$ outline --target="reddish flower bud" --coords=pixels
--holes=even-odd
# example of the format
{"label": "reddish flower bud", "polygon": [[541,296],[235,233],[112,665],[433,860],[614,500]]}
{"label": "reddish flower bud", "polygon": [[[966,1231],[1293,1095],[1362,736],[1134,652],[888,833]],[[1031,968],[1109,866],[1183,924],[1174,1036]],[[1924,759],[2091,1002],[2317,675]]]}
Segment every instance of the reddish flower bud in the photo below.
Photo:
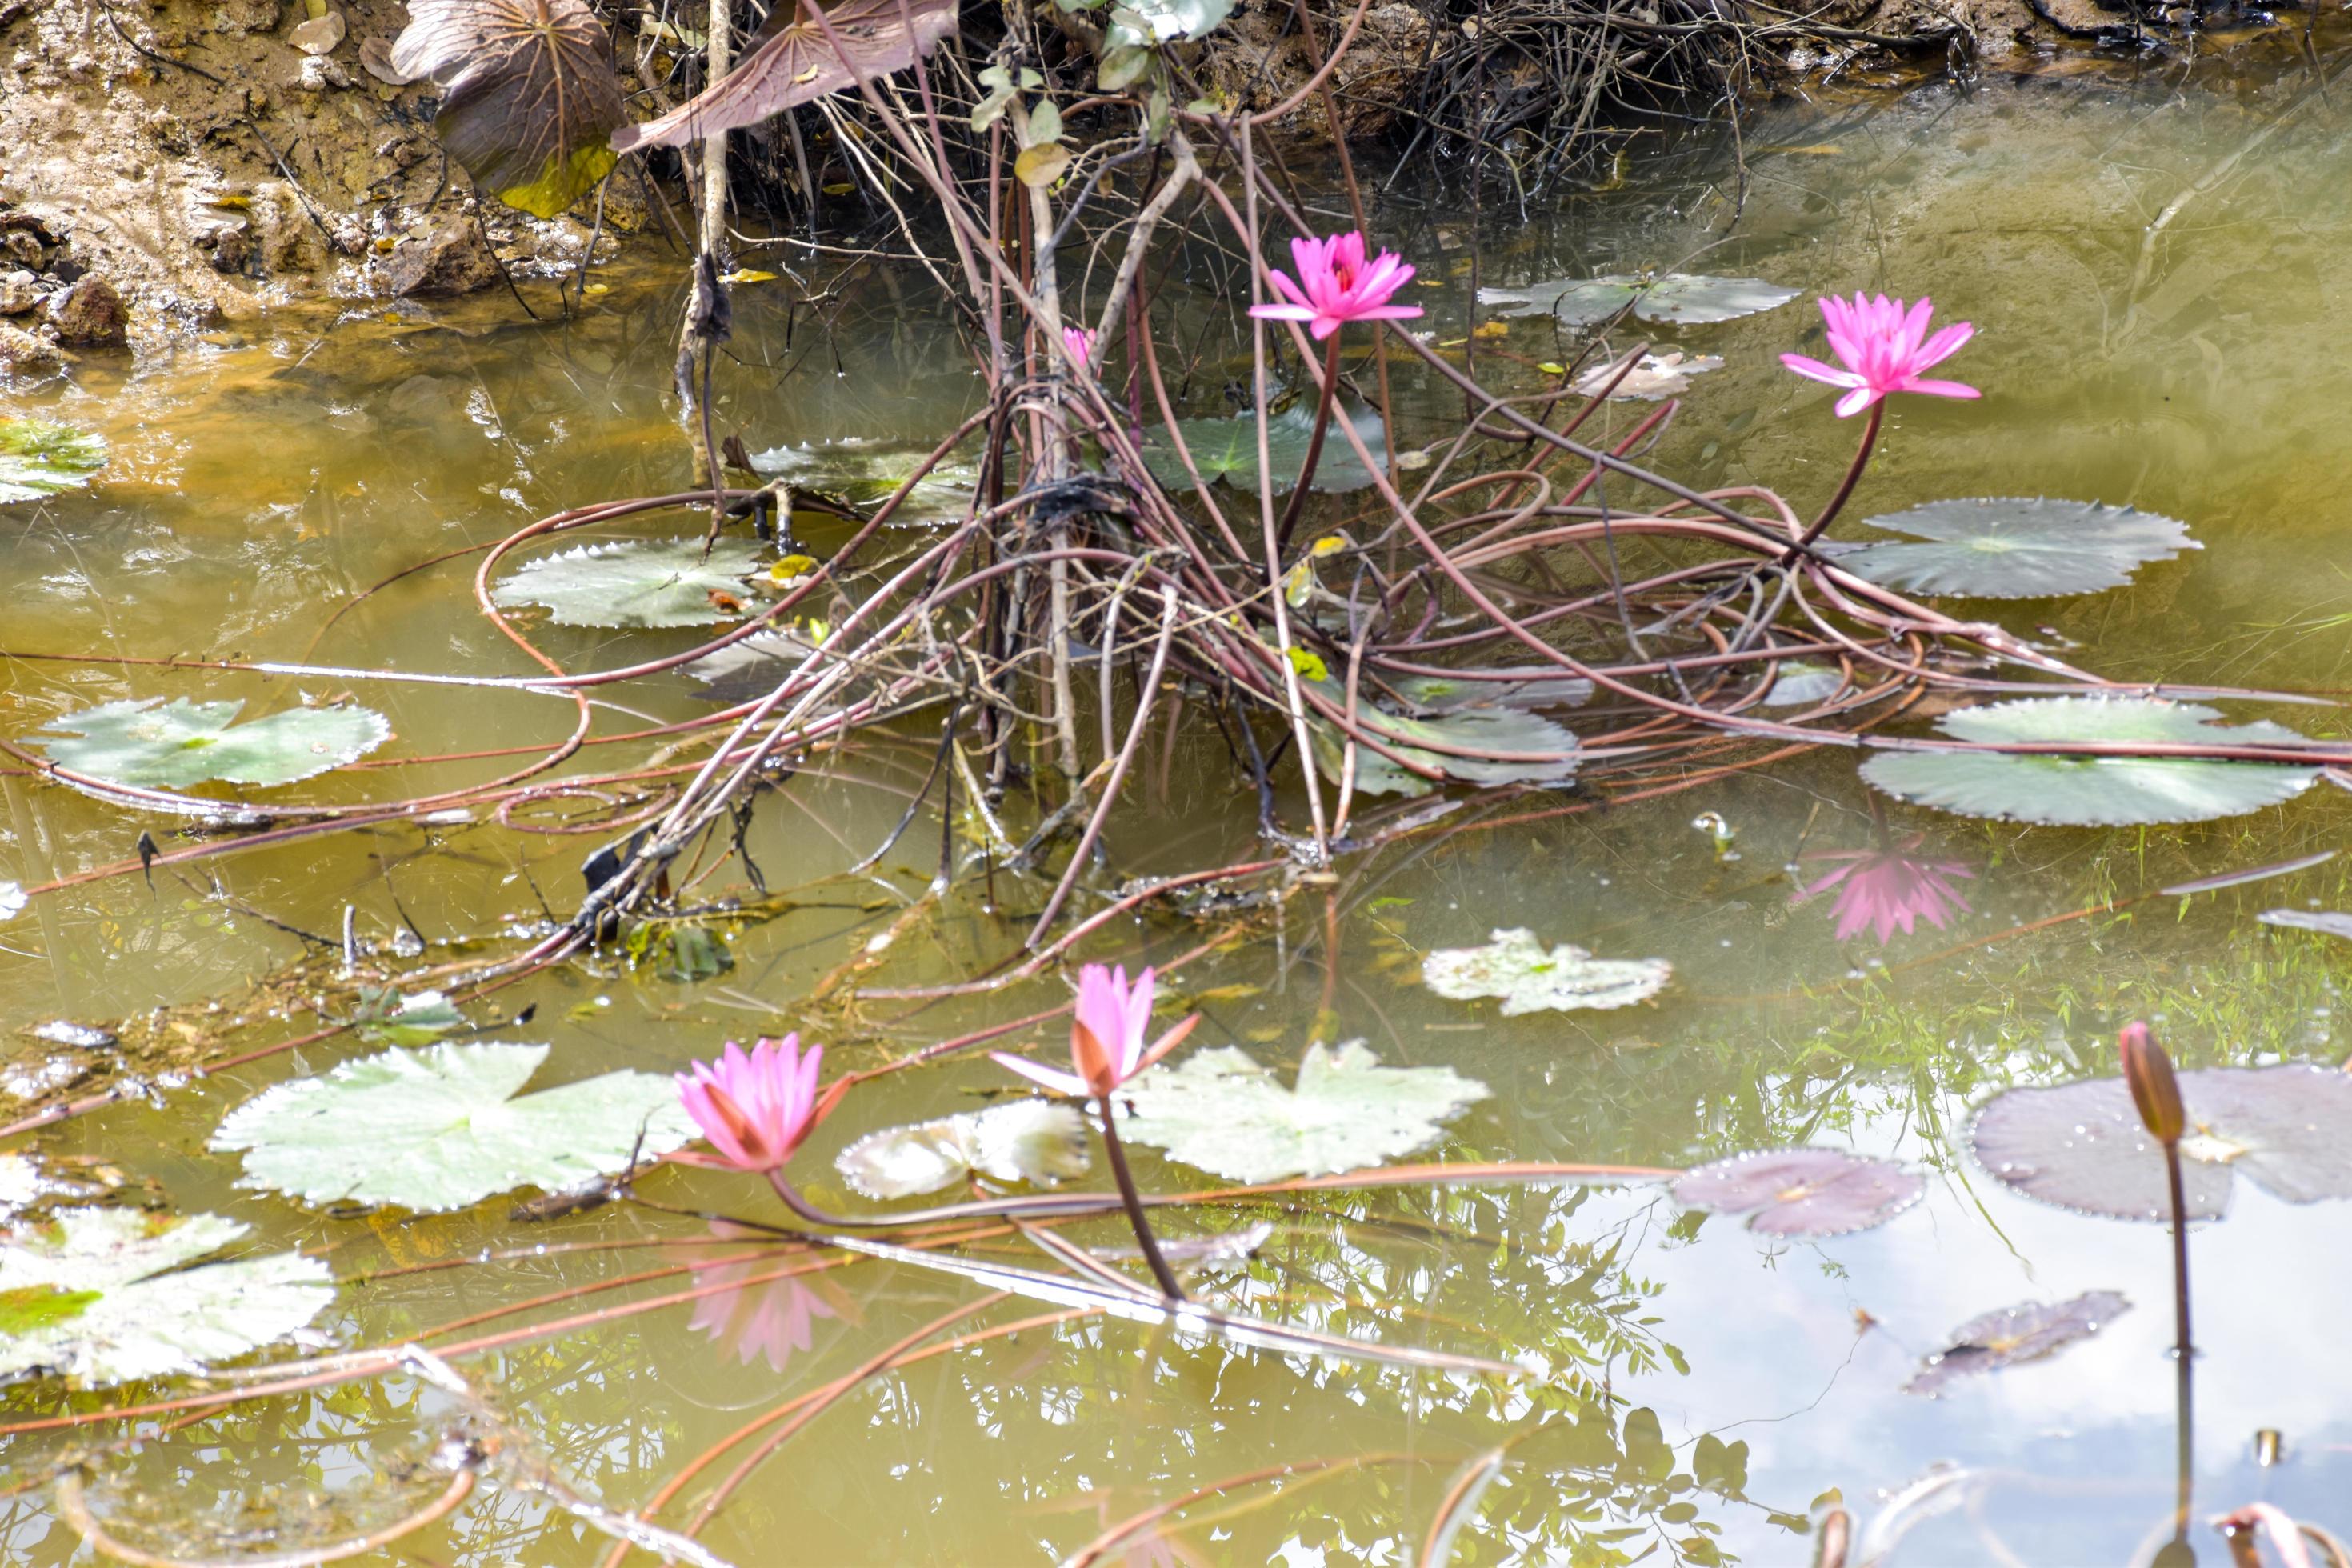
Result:
{"label": "reddish flower bud", "polygon": [[2143,1123],[2159,1142],[2168,1146],[2178,1143],[2185,1131],[2185,1114],[2171,1059],[2144,1023],[2133,1022],[2120,1031],[2119,1043],[2123,1074]]}

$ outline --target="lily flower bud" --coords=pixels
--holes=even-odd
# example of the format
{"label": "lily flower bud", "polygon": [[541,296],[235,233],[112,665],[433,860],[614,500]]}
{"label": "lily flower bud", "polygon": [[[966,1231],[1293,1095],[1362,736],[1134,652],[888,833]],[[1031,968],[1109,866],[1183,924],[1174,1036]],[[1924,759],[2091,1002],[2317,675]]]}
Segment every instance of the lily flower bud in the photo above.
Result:
{"label": "lily flower bud", "polygon": [[2167,1146],[2177,1144],[2185,1131],[2185,1114],[2172,1061],[2144,1023],[2135,1022],[2125,1026],[2118,1037],[2123,1074],[2141,1120],[2151,1134]]}

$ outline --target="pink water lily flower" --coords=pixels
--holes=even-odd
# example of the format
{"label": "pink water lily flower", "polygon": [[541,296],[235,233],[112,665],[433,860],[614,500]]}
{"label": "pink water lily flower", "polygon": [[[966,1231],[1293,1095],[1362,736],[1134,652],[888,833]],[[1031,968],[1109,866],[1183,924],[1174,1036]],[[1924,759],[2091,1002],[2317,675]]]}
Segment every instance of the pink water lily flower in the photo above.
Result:
{"label": "pink water lily flower", "polygon": [[730,1040],[717,1064],[696,1061],[688,1073],[674,1075],[683,1104],[725,1164],[744,1172],[763,1173],[782,1167],[831,1106],[820,1103],[816,1089],[823,1047],[813,1046],[803,1053],[795,1032],[782,1039],[760,1038],[749,1054]]}
{"label": "pink water lily flower", "polygon": [[1323,341],[1348,321],[1413,319],[1423,314],[1420,307],[1390,305],[1392,295],[1414,276],[1415,269],[1387,250],[1368,262],[1365,237],[1356,230],[1324,238],[1300,237],[1291,240],[1291,252],[1299,276],[1297,282],[1279,269],[1269,268],[1271,282],[1286,302],[1255,305],[1248,313],[1260,319],[1307,322],[1312,338]]}
{"label": "pink water lily flower", "polygon": [[1061,337],[1065,350],[1074,363],[1082,365],[1091,365],[1097,334],[1092,330],[1074,326],[1063,328]]}
{"label": "pink water lily flower", "polygon": [[1912,305],[1882,295],[1874,299],[1858,293],[1851,302],[1836,297],[1823,297],[1818,302],[1828,325],[1827,342],[1845,367],[1842,370],[1801,354],[1782,354],[1782,363],[1796,374],[1849,390],[1834,405],[1840,418],[1857,413],[1891,393],[1906,392],[1968,399],[1980,397],[1978,388],[1956,382],[1924,378],[1921,373],[1951,356],[1974,335],[1972,323],[1949,324],[1926,336],[1933,302],[1925,296]]}
{"label": "pink water lily flower", "polygon": [[1147,967],[1130,987],[1122,966],[1114,970],[1090,963],[1082,967],[1071,1032],[1071,1056],[1076,1072],[1065,1072],[1002,1052],[991,1053],[1001,1065],[1059,1093],[1076,1097],[1106,1096],[1173,1049],[1198,1024],[1199,1015],[1188,1016],[1147,1047],[1145,1041],[1154,1003],[1154,972]]}
{"label": "pink water lily flower", "polygon": [[1838,921],[1834,939],[1844,942],[1869,926],[1883,947],[1898,926],[1906,936],[1914,931],[1916,920],[1924,918],[1939,931],[1947,926],[1947,900],[1962,912],[1974,912],[1949,879],[1973,879],[1976,873],[1963,863],[1932,861],[1913,855],[1922,839],[1916,835],[1896,847],[1832,852],[1806,858],[1817,860],[1841,862],[1832,873],[1803,888],[1790,901],[1800,904],[1834,887],[1839,889],[1832,912]]}

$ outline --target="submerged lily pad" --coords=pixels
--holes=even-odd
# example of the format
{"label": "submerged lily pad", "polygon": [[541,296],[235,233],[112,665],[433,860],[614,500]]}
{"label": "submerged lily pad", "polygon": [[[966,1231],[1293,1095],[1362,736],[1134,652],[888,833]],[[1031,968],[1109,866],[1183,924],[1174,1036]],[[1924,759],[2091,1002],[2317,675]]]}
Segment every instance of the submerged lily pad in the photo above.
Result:
{"label": "submerged lily pad", "polygon": [[1845,674],[1836,667],[1806,660],[1786,660],[1776,666],[1773,681],[1762,701],[1763,707],[1815,707],[1836,697],[1847,683]]}
{"label": "submerged lily pad", "polygon": [[547,607],[557,625],[614,628],[665,628],[704,626],[743,618],[747,580],[758,570],[761,547],[754,542],[720,539],[705,556],[701,539],[589,544],[532,561],[494,586],[492,601],[504,608],[532,605]]}
{"label": "submerged lily pad", "polygon": [[2186,524],[2170,518],[2099,503],[2020,498],[1978,498],[1936,501],[1899,513],[1868,519],[1869,525],[1929,542],[1872,542],[1837,552],[1836,565],[1871,581],[1922,593],[2000,598],[2045,597],[2102,591],[2126,585],[2137,567],[2202,547],[2188,536]]}
{"label": "submerged lily pad", "polygon": [[1739,1154],[1688,1171],[1673,1184],[1675,1201],[1688,1208],[1748,1216],[1750,1230],[1780,1237],[1823,1238],[1875,1228],[1918,1201],[1925,1189],[1920,1177],[1891,1163],[1833,1149],[1800,1148]]}
{"label": "submerged lily pad", "polygon": [[1176,1067],[1158,1066],[1130,1082],[1118,1098],[1135,1111],[1120,1131],[1127,1141],[1164,1149],[1170,1157],[1234,1181],[1255,1182],[1363,1169],[1425,1148],[1444,1135],[1442,1124],[1489,1093],[1485,1085],[1444,1068],[1384,1068],[1360,1039],[1331,1047],[1315,1042],[1307,1048],[1294,1087],[1287,1088],[1238,1048],[1228,1047],[1196,1052]]}
{"label": "submerged lily pad", "polygon": [[[766,479],[785,480],[793,489],[824,495],[854,507],[872,509],[898,489],[932,448],[853,437],[834,440],[778,447],[750,455],[751,468]],[[897,521],[927,522],[963,517],[970,510],[978,479],[977,462],[950,457],[928,471],[891,516]]]}
{"label": "submerged lily pad", "polygon": [[104,438],[61,425],[33,419],[0,418],[0,504],[39,499],[86,485],[92,475],[103,468],[108,457]]}
{"label": "submerged lily pad", "polygon": [[817,646],[808,634],[795,627],[774,627],[740,639],[683,667],[683,672],[703,683],[704,689],[698,695],[707,700],[733,704],[765,697],[805,660]]}
{"label": "submerged lily pad", "polygon": [[1934,1396],[1953,1381],[2051,1356],[2094,1334],[2130,1307],[2120,1292],[2090,1291],[2058,1304],[2024,1302],[1980,1314],[1955,1331],[1948,1347],[1926,1358],[1919,1372],[1903,1385],[1907,1393]]}
{"label": "submerged lily pad", "polygon": [[1588,279],[1554,279],[1517,288],[1481,288],[1476,295],[1480,303],[1496,307],[1496,314],[1511,318],[1550,313],[1569,327],[1589,325],[1612,317],[1630,303],[1636,318],[1651,322],[1708,323],[1731,320],[1775,308],[1796,298],[1799,292],[1761,279],[1681,274],[1614,274]]}
{"label": "submerged lily pad", "polygon": [[290,1251],[184,1268],[246,1235],[246,1225],[217,1215],[167,1216],[128,1208],[79,1208],[60,1211],[46,1222],[16,1227],[0,1239],[0,1377],[52,1372],[92,1386],[195,1372],[273,1342],[305,1326],[331,1301],[335,1290],[325,1264]]}
{"label": "submerged lily pad", "polygon": [[213,702],[149,699],[118,701],[55,719],[29,740],[62,769],[126,785],[173,790],[213,780],[264,787],[294,783],[350,763],[379,747],[391,734],[383,715],[352,704],[292,709],[240,724],[233,724],[244,703],[238,700]]}
{"label": "submerged lily pad", "polygon": [[1489,944],[1476,948],[1433,951],[1423,959],[1423,982],[1437,994],[1457,1000],[1502,998],[1501,1013],[1507,1017],[1542,1010],[1613,1009],[1648,999],[1664,987],[1673,971],[1665,959],[1598,959],[1582,947],[1566,943],[1547,951],[1528,928],[1493,931]]}
{"label": "submerged lily pad", "polygon": [[[1212,483],[1221,479],[1237,489],[1255,491],[1260,485],[1256,416],[1245,413],[1226,417],[1204,417],[1180,421],[1177,428],[1202,479]],[[1315,414],[1310,403],[1297,404],[1267,419],[1267,454],[1276,495],[1292,490],[1312,440]],[[1347,492],[1370,486],[1374,478],[1335,424],[1327,435],[1309,489],[1318,493]],[[1141,449],[1144,465],[1155,479],[1169,489],[1188,489],[1192,482],[1164,426]],[[1379,460],[1384,452],[1384,426],[1379,413],[1367,409],[1348,416],[1368,450]]]}
{"label": "submerged lily pad", "polygon": [[[1915,803],[1965,815],[2056,826],[2106,826],[2210,820],[2250,812],[2294,798],[2319,776],[2319,769],[2284,764],[2189,759],[1948,752],[1887,752],[1863,763],[1862,777],[1885,793]],[[2305,738],[2267,721],[2231,727],[2212,724],[2221,715],[2211,708],[2137,698],[2027,699],[1967,709],[1944,716],[1937,727],[1957,739],[1994,743],[2047,742],[2295,745]]]}
{"label": "submerged lily pad", "polygon": [[1595,366],[1578,380],[1570,390],[1587,398],[1605,394],[1613,400],[1657,401],[1687,391],[1691,376],[1719,369],[1725,362],[1718,356],[1686,356],[1677,350],[1662,354],[1644,354],[1633,368],[1619,376],[1623,361]]}
{"label": "submerged lily pad", "polygon": [[[2227,1211],[2234,1172],[2284,1201],[2300,1204],[2352,1195],[2352,1074],[2307,1064],[2287,1064],[2258,1068],[2216,1068],[2179,1073],[2178,1079],[2189,1129],[2180,1144],[2186,1218],[2218,1219]],[[2168,1221],[2171,1213],[2163,1149],[2144,1128],[2124,1080],[2117,1078],[2006,1091],[1979,1110],[1969,1135],[1976,1157],[1994,1177],[2029,1197],[2078,1212],[2143,1221]]]}
{"label": "submerged lily pad", "polygon": [[[1426,718],[1412,718],[1378,710],[1359,712],[1360,721],[1402,756],[1456,780],[1488,784],[1559,783],[1574,775],[1578,738],[1560,725],[1535,714],[1505,709],[1466,706]],[[1359,794],[1417,796],[1432,790],[1433,782],[1370,746],[1358,746],[1355,788]],[[1343,739],[1337,728],[1318,721],[1311,726],[1318,761],[1327,774],[1336,779],[1344,761]],[[1344,693],[1336,682],[1316,682],[1337,705],[1344,702]],[[1462,748],[1475,754],[1433,751],[1426,742]],[[1557,761],[1532,760],[1545,753],[1566,754]]]}
{"label": "submerged lily pad", "polygon": [[244,1184],[274,1189],[314,1203],[353,1201],[398,1205],[422,1213],[452,1210],[524,1184],[554,1191],[625,1170],[632,1156],[667,1153],[698,1135],[668,1078],[623,1070],[514,1099],[550,1049],[542,1045],[443,1043],[419,1051],[397,1049],[343,1064],[324,1076],[278,1085],[229,1113],[210,1142],[213,1150],[246,1152]]}
{"label": "submerged lily pad", "polygon": [[[1475,710],[1523,710],[1549,707],[1580,707],[1591,700],[1594,688],[1587,679],[1507,668],[1485,669],[1453,677],[1403,676],[1390,683],[1414,714],[1425,716]],[[1470,678],[1507,672],[1514,678],[1507,680]]]}
{"label": "submerged lily pad", "polygon": [[1039,1100],[1021,1100],[912,1125],[887,1129],[858,1139],[836,1156],[836,1167],[852,1188],[868,1198],[889,1200],[940,1190],[974,1174],[1001,1183],[1047,1185],[1085,1173],[1089,1166],[1087,1121],[1075,1107]]}

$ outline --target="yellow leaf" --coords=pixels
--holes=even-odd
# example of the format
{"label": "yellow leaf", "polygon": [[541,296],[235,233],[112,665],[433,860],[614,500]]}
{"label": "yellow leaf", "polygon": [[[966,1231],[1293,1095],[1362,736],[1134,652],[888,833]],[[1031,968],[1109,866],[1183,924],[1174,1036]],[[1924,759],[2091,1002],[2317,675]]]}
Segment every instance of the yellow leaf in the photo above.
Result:
{"label": "yellow leaf", "polygon": [[1328,679],[1328,668],[1320,657],[1307,649],[1293,647],[1288,650],[1288,658],[1293,668],[1302,679],[1319,683]]}
{"label": "yellow leaf", "polygon": [[1021,183],[1032,188],[1045,188],[1060,178],[1071,161],[1071,155],[1067,149],[1058,143],[1045,143],[1025,148],[1015,160],[1014,172]]}
{"label": "yellow leaf", "polygon": [[[1308,561],[1300,561],[1286,574],[1285,581],[1285,598],[1293,608],[1302,607],[1308,601],[1316,585],[1316,579]],[[1297,657],[1294,649],[1294,659]]]}
{"label": "yellow leaf", "polygon": [[1444,288],[1447,286],[1446,279],[1433,278],[1424,278],[1417,279],[1417,286],[1431,289]]}
{"label": "yellow leaf", "polygon": [[1353,541],[1345,532],[1336,532],[1318,538],[1310,547],[1309,555],[1318,558],[1328,556],[1351,545]]}
{"label": "yellow leaf", "polygon": [[822,188],[822,193],[829,196],[840,197],[853,195],[856,188],[856,184],[849,182],[824,184]]}
{"label": "yellow leaf", "polygon": [[1540,362],[1536,368],[1542,374],[1552,375],[1561,375],[1567,373],[1567,367],[1556,362]]}
{"label": "yellow leaf", "polygon": [[820,563],[811,556],[796,553],[785,557],[772,564],[770,570],[772,579],[780,584],[814,574]]}
{"label": "yellow leaf", "polygon": [[601,295],[610,292],[610,285],[601,282],[595,282],[585,285],[583,292],[590,295]]}
{"label": "yellow leaf", "polygon": [[1491,320],[1478,325],[1473,329],[1471,335],[1474,339],[1484,341],[1498,340],[1508,336],[1510,329],[1508,323],[1499,320]]}
{"label": "yellow leaf", "polygon": [[774,280],[779,275],[770,271],[744,268],[723,275],[719,280],[726,283],[740,284],[760,283]]}

